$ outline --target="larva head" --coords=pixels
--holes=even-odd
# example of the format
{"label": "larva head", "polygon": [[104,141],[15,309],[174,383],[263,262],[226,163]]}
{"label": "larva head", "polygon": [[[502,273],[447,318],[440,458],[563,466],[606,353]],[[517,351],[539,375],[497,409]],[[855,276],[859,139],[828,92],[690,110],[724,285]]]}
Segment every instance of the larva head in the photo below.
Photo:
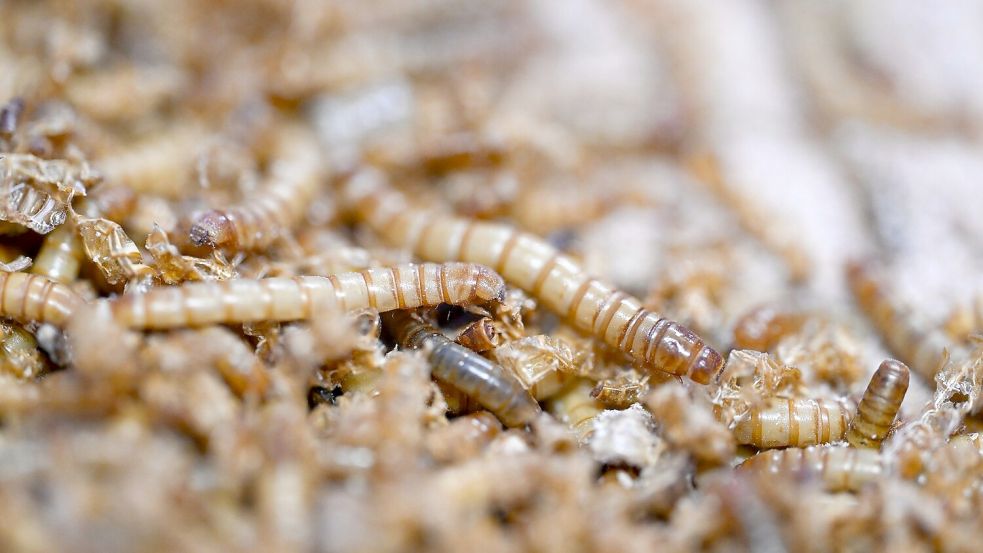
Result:
{"label": "larva head", "polygon": [[476,303],[485,303],[495,301],[502,302],[504,298],[506,287],[503,278],[493,270],[483,265],[467,263],[445,263],[446,278],[448,286],[459,286],[463,289],[458,291],[457,297],[465,297],[472,296],[471,300]]}
{"label": "larva head", "polygon": [[867,392],[876,394],[884,400],[889,401],[897,406],[902,402],[909,385],[909,369],[905,364],[893,359],[889,359],[882,362],[873,376]]}
{"label": "larva head", "polygon": [[220,247],[234,245],[236,237],[233,224],[223,212],[215,210],[211,210],[199,216],[191,227],[190,232],[190,239],[195,245],[215,248]]}

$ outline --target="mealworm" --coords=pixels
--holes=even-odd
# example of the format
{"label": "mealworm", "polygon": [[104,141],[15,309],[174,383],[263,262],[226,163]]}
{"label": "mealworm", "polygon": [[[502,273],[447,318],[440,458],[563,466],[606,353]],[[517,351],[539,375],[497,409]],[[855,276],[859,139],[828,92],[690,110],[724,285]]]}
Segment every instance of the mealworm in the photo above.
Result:
{"label": "mealworm", "polygon": [[320,158],[315,139],[295,129],[283,136],[279,145],[280,158],[273,163],[267,183],[260,190],[237,205],[224,209],[210,210],[196,217],[190,227],[190,239],[194,244],[236,250],[255,250],[264,248],[274,242],[284,231],[293,227],[303,218],[322,181]]}
{"label": "mealworm", "polygon": [[593,385],[590,380],[579,378],[569,384],[561,391],[547,402],[547,410],[575,431],[581,439],[585,439],[593,430],[594,417],[603,411],[603,406],[590,395]]}
{"label": "mealworm", "polygon": [[64,327],[73,312],[83,303],[83,299],[67,286],[42,276],[19,272],[0,272],[0,316],[8,318],[24,323],[32,321],[51,324],[57,327]]}
{"label": "mealworm", "polygon": [[98,160],[94,163],[105,176],[108,183],[125,185],[137,192],[157,195],[172,198],[180,198],[186,191],[191,181],[190,176],[195,158],[206,137],[204,130],[195,124],[183,123],[174,125],[160,133],[136,143],[120,151],[116,151]]}
{"label": "mealworm", "polygon": [[822,400],[773,398],[761,406],[755,406],[737,420],[733,432],[738,444],[751,445],[762,449],[780,447],[802,447],[838,441],[842,440],[848,427],[850,417],[847,407],[840,403]]}
{"label": "mealworm", "polygon": [[465,347],[477,352],[483,352],[491,350],[503,344],[503,338],[501,334],[495,327],[492,319],[488,317],[483,317],[467,326],[458,336],[455,341]]}
{"label": "mealworm", "polygon": [[485,264],[492,267],[508,281],[535,296],[547,308],[568,318],[579,330],[589,333],[651,367],[678,376],[686,375],[695,382],[706,384],[718,378],[723,365],[722,357],[690,329],[645,309],[638,300],[586,274],[575,261],[538,238],[505,225],[441,216],[412,207],[403,195],[388,188],[379,173],[366,171],[350,179],[342,190],[346,201],[372,228],[390,242],[410,248],[421,258],[436,261],[460,260]]}
{"label": "mealworm", "polygon": [[639,378],[632,376],[622,376],[615,378],[603,380],[595,385],[591,392],[592,397],[609,409],[625,409],[633,404],[637,403],[648,387],[647,381],[648,377]]}
{"label": "mealworm", "polygon": [[384,315],[384,320],[401,345],[413,349],[426,349],[434,377],[451,385],[473,398],[484,407],[493,413],[507,426],[521,426],[530,422],[541,412],[539,405],[517,380],[496,364],[451,340],[419,317],[404,311],[395,311]]}
{"label": "mealworm", "polygon": [[912,323],[913,315],[905,309],[897,307],[886,291],[875,270],[870,265],[859,263],[851,263],[846,271],[849,284],[858,303],[891,350],[910,367],[931,381],[939,368],[945,350],[950,344],[943,332],[935,330],[922,331]]}
{"label": "mealworm", "polygon": [[153,288],[144,293],[124,294],[109,301],[118,323],[133,328],[158,329],[203,325],[308,319],[322,311],[339,308],[343,311],[371,308],[382,311],[430,306],[441,303],[458,304],[478,303],[501,299],[504,294],[504,283],[501,277],[486,267],[464,263],[409,264],[388,268],[375,268],[325,277],[305,276],[290,278],[243,279],[185,283],[179,286]]}
{"label": "mealworm", "polygon": [[837,446],[812,446],[804,448],[792,448],[760,452],[739,465],[738,470],[756,472],[760,474],[793,474],[820,481],[828,491],[856,491],[879,478],[888,471],[885,462],[880,453],[872,449]]}
{"label": "mealworm", "polygon": [[42,276],[61,283],[70,283],[76,280],[85,254],[74,224],[64,224],[56,229],[46,236],[31,268],[31,273]]}
{"label": "mealworm", "polygon": [[762,306],[751,310],[741,317],[735,324],[733,335],[734,348],[767,352],[775,346],[786,336],[796,332],[806,323],[806,316],[801,313],[783,311],[770,306]]}
{"label": "mealworm", "polygon": [[909,384],[909,369],[898,361],[888,359],[882,362],[872,377],[858,406],[857,414],[850,423],[846,438],[853,447],[878,448],[886,436],[899,411]]}

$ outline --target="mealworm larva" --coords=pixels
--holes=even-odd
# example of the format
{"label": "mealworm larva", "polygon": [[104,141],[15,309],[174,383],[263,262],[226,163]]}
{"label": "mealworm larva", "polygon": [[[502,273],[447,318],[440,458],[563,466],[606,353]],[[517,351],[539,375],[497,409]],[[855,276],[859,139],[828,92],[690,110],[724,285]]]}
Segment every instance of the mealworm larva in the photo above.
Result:
{"label": "mealworm larva", "polygon": [[521,426],[530,422],[541,412],[539,405],[517,380],[499,366],[470,350],[452,341],[421,318],[405,311],[395,311],[384,315],[384,320],[402,346],[414,349],[427,349],[434,377],[451,385],[468,395],[494,414],[507,426]]}
{"label": "mealworm larva", "polygon": [[96,161],[95,164],[105,176],[108,183],[125,185],[137,192],[157,195],[172,198],[180,198],[186,191],[191,182],[190,176],[197,152],[204,142],[206,135],[203,129],[194,124],[183,123],[175,125],[158,134],[129,146],[121,151],[116,151]]}
{"label": "mealworm larva", "polygon": [[0,316],[12,319],[22,323],[33,321],[41,323],[48,323],[60,328],[64,326],[74,311],[83,303],[83,299],[67,286],[42,276],[19,272],[0,272]]}
{"label": "mealworm larva", "polygon": [[944,333],[936,330],[923,331],[911,322],[914,317],[905,309],[897,307],[888,294],[873,268],[867,264],[851,263],[846,271],[849,284],[858,303],[891,350],[906,364],[930,381],[935,377],[945,350],[950,344]]}
{"label": "mealworm larva", "polygon": [[197,216],[190,226],[190,239],[195,245],[238,250],[252,250],[261,249],[271,244],[286,230],[296,225],[304,216],[322,181],[322,173],[319,154],[315,139],[295,130],[284,137],[280,145],[281,157],[273,163],[267,183],[256,193],[237,205],[228,208],[211,210]]}
{"label": "mealworm larva", "polygon": [[648,387],[647,376],[642,378],[622,376],[617,378],[603,380],[597,383],[591,391],[591,396],[610,409],[625,409],[638,401]]}
{"label": "mealworm larva", "polygon": [[882,362],[872,377],[858,406],[857,414],[850,423],[846,438],[853,447],[878,448],[886,436],[897,415],[909,384],[909,370],[902,362],[888,359]]}
{"label": "mealworm larva", "polygon": [[735,322],[733,333],[734,348],[768,352],[786,336],[798,331],[806,323],[806,316],[801,313],[785,311],[769,306],[763,306],[752,309]]}
{"label": "mealworm larva", "polygon": [[56,229],[46,236],[31,268],[31,273],[47,277],[55,281],[67,284],[73,282],[78,276],[82,260],[85,254],[74,224],[64,224]]}
{"label": "mealworm larva", "polygon": [[759,448],[800,447],[839,441],[843,439],[849,424],[850,417],[848,408],[841,403],[822,400],[773,398],[760,407],[751,407],[747,413],[737,419],[733,432],[737,443],[751,445]]}
{"label": "mealworm larva", "polygon": [[594,417],[603,411],[603,406],[590,395],[594,385],[590,380],[579,378],[569,384],[561,391],[547,402],[547,410],[575,431],[581,439],[585,439],[592,432]]}
{"label": "mealworm larva", "polygon": [[410,248],[421,258],[438,261],[459,260],[485,264],[496,269],[506,280],[536,296],[542,305],[555,312],[564,315],[580,330],[589,333],[651,367],[678,376],[686,375],[697,383],[706,384],[716,379],[724,365],[721,356],[692,331],[682,325],[644,309],[638,300],[586,274],[577,263],[540,239],[506,225],[442,216],[412,207],[403,195],[388,188],[379,172],[363,171],[349,180],[343,192],[346,201],[372,228],[390,242]]}
{"label": "mealworm larva", "polygon": [[382,311],[430,306],[441,303],[458,304],[482,303],[503,298],[505,285],[501,277],[486,267],[467,263],[447,263],[443,264],[409,264],[388,268],[375,268],[325,277],[307,276],[290,278],[242,279],[208,282],[191,282],[177,286],[153,288],[144,293],[124,294],[109,301],[118,323],[133,328],[158,329],[226,323],[242,323],[262,321],[284,321],[308,319],[322,311],[339,308],[343,311],[371,308]]}
{"label": "mealworm larva", "polygon": [[47,359],[40,351],[35,336],[16,323],[0,322],[0,370],[22,379],[33,378],[48,372],[50,365]]}
{"label": "mealworm larva", "polygon": [[812,447],[764,451],[748,459],[737,468],[741,471],[752,471],[762,474],[796,474],[821,481],[827,491],[857,491],[865,485],[878,479],[886,472],[885,463],[880,453],[873,449],[836,446],[810,446]]}
{"label": "mealworm larva", "polygon": [[488,317],[483,317],[467,326],[458,336],[455,341],[465,347],[477,352],[483,352],[491,350],[503,344],[503,338],[501,334],[495,327],[492,319]]}

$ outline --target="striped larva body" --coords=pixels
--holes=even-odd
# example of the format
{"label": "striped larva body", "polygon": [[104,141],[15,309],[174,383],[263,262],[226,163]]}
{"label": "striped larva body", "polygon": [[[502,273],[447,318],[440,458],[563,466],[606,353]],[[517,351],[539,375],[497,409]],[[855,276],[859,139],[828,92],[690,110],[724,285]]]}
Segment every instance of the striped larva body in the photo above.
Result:
{"label": "striped larva body", "polygon": [[433,376],[465,393],[494,414],[507,426],[520,426],[531,422],[541,411],[539,405],[513,376],[496,364],[468,349],[453,342],[418,316],[403,310],[384,314],[384,320],[401,345],[408,348],[426,350],[432,369]]}
{"label": "striped larva body", "polygon": [[124,327],[154,329],[265,321],[284,321],[308,319],[320,312],[333,309],[344,311],[371,308],[382,311],[430,306],[441,303],[458,304],[481,303],[501,298],[504,293],[504,281],[485,266],[462,263],[441,264],[409,264],[388,268],[376,268],[324,277],[308,276],[290,278],[242,279],[208,282],[193,282],[171,287],[154,288],[142,294],[126,294],[109,301],[116,319]]}
{"label": "striped larva body", "polygon": [[237,205],[224,209],[210,210],[196,217],[190,227],[190,240],[197,245],[243,251],[262,249],[269,245],[303,218],[322,181],[321,165],[315,139],[298,132],[289,133],[279,148],[283,154],[273,164],[266,183],[260,190]]}
{"label": "striped larva body", "polygon": [[754,446],[760,448],[793,447],[802,447],[839,441],[843,439],[849,424],[849,409],[840,403],[822,400],[773,398],[760,406],[753,406],[737,420],[733,432],[738,444]]}
{"label": "striped larva body", "polygon": [[776,474],[792,474],[820,481],[828,491],[857,491],[865,485],[876,480],[888,471],[880,452],[871,449],[837,446],[812,446],[804,448],[791,448],[761,452],[751,457],[739,466],[738,471],[753,471],[763,475]]}
{"label": "striped larva body", "polygon": [[899,411],[909,384],[909,370],[903,363],[893,360],[884,360],[873,375],[858,406],[857,415],[852,419],[846,438],[853,447],[878,448],[887,435]]}
{"label": "striped larva body", "polygon": [[403,195],[386,188],[377,173],[363,172],[349,180],[344,191],[348,204],[377,232],[390,242],[410,248],[421,258],[434,261],[459,260],[484,264],[494,268],[510,283],[527,291],[549,309],[567,317],[577,329],[590,334],[650,367],[678,376],[687,376],[695,382],[706,384],[717,379],[723,364],[721,356],[688,328],[645,309],[638,300],[586,274],[575,261],[533,235],[518,231],[506,225],[442,216],[413,208]]}
{"label": "striped larva body", "polygon": [[912,322],[913,316],[904,309],[898,307],[888,295],[884,285],[872,267],[864,264],[854,263],[849,266],[847,272],[848,281],[857,302],[891,350],[912,369],[931,381],[939,367],[945,350],[950,344],[944,332],[933,330],[922,331]]}
{"label": "striped larva body", "polygon": [[162,196],[170,198],[179,198],[187,191],[193,166],[198,150],[204,142],[207,135],[203,129],[196,125],[184,123],[175,125],[158,134],[138,142],[120,151],[115,151],[98,160],[95,165],[105,176],[108,183],[125,185],[137,192]]}
{"label": "striped larva body", "polygon": [[74,224],[63,224],[46,236],[31,268],[31,273],[43,276],[55,281],[68,284],[76,280],[85,254]]}
{"label": "striped larva body", "polygon": [[22,323],[31,321],[51,324],[57,327],[64,327],[73,312],[83,303],[83,299],[67,286],[42,276],[19,272],[0,272],[0,317],[9,318]]}

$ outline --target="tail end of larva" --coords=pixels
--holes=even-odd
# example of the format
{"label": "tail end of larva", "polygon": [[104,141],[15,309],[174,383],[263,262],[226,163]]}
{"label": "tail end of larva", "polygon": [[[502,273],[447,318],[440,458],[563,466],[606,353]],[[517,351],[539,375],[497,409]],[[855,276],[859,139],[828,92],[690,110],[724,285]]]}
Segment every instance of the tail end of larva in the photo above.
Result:
{"label": "tail end of larva", "polygon": [[688,376],[692,381],[705,385],[718,380],[724,366],[723,359],[719,352],[704,344],[690,368]]}
{"label": "tail end of larva", "polygon": [[477,265],[478,274],[474,277],[477,279],[476,294],[480,301],[489,302],[494,301],[501,302],[505,300],[506,285],[504,279],[496,272],[487,266],[481,265]]}
{"label": "tail end of larva", "polygon": [[216,210],[211,210],[199,216],[190,228],[190,239],[195,245],[216,248],[232,245],[235,240],[235,231],[233,223],[223,212]]}

